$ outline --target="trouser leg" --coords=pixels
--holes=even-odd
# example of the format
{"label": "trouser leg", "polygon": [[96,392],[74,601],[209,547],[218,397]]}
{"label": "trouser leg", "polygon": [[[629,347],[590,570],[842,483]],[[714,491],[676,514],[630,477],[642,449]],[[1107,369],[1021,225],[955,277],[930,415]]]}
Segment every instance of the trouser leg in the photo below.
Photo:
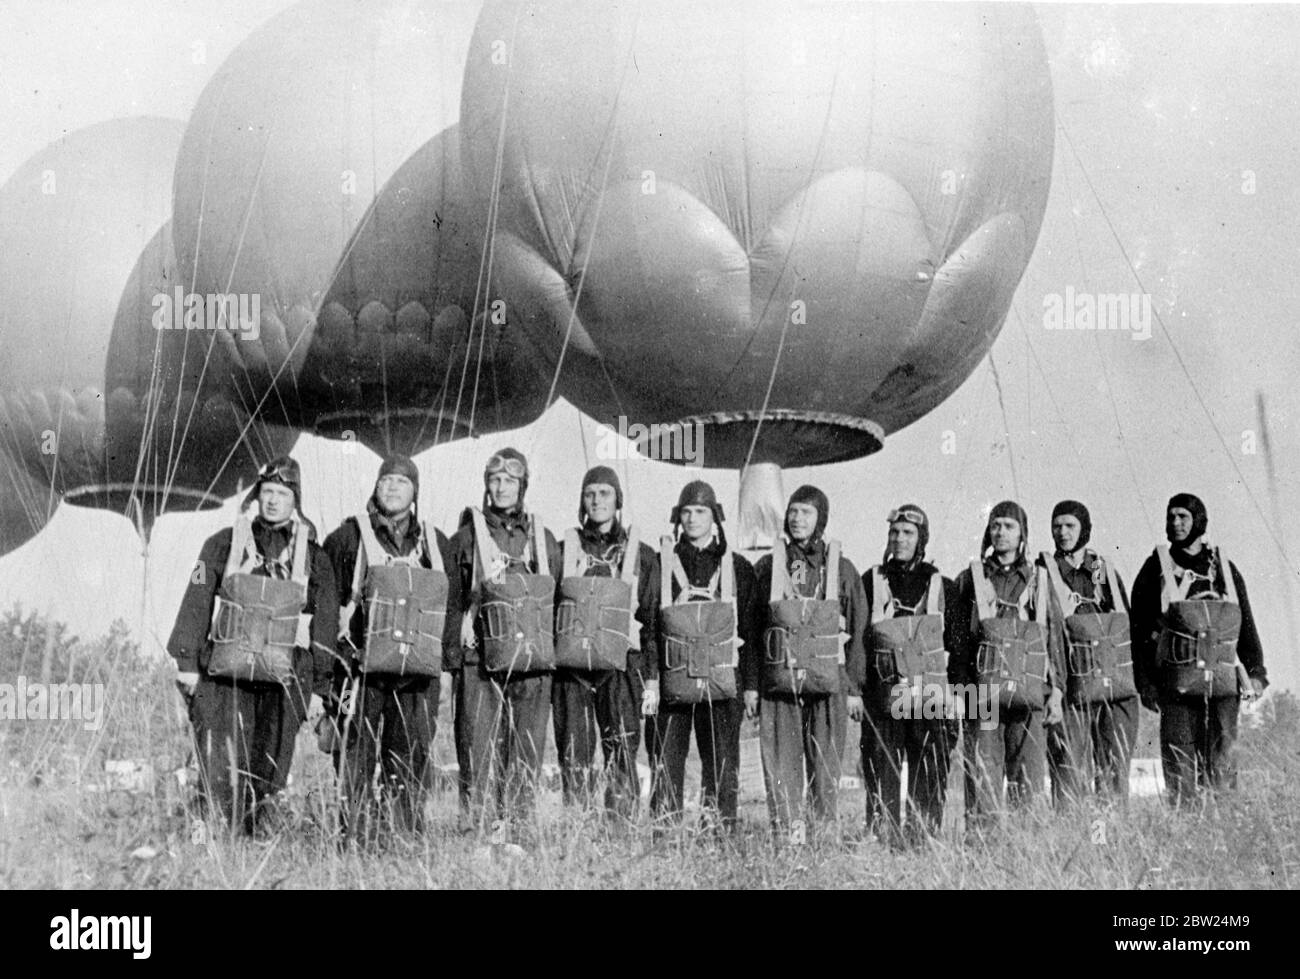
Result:
{"label": "trouser leg", "polygon": [[907,723],[914,723],[895,718],[880,710],[869,710],[863,723],[863,769],[869,793],[867,800],[867,814],[870,828],[879,835],[897,841],[900,825],[900,811],[902,799],[902,768],[904,756],[903,749]]}
{"label": "trouser leg", "polygon": [[890,751],[885,740],[887,736],[886,726],[894,720],[885,709],[869,698],[860,731],[861,764],[866,804],[866,823],[868,831],[878,832],[887,807],[886,797],[891,794],[888,778]]}
{"label": "trouser leg", "polygon": [[683,799],[685,766],[693,720],[691,706],[661,707],[657,715],[648,719],[646,723],[651,770],[651,809],[655,818],[679,819],[684,803]]}
{"label": "trouser leg", "polygon": [[903,722],[909,725],[907,743],[909,809],[913,810],[921,827],[930,834],[937,834],[941,828],[948,779],[950,746],[947,723],[941,719]]}
{"label": "trouser leg", "polygon": [[740,721],[743,715],[743,704],[739,699],[733,698],[699,706],[696,710],[694,724],[702,771],[703,804],[706,809],[716,811],[726,827],[734,826],[737,818]]}
{"label": "trouser leg", "polygon": [[986,728],[983,724],[973,722],[966,725],[966,754],[967,816],[978,821],[995,815],[1002,811],[1006,757],[1006,740],[1005,727],[1008,712],[1001,711],[999,723]]}
{"label": "trouser leg", "polygon": [[838,786],[841,773],[842,751],[847,732],[847,718],[846,699],[842,693],[806,699],[802,707],[804,750],[809,778],[809,789],[814,812],[819,819],[833,821],[837,819]]}
{"label": "trouser leg", "polygon": [[335,756],[341,791],[340,806],[341,829],[347,837],[365,839],[372,831],[371,822],[374,815],[374,795],[373,782],[379,756],[384,704],[386,692],[376,679],[364,676],[353,698],[353,714],[346,726],[347,742]]}
{"label": "trouser leg", "polygon": [[599,733],[597,723],[595,679],[575,671],[560,670],[553,677],[551,698],[552,718],[561,776],[563,800],[566,805],[589,803],[592,789],[592,770]]}
{"label": "trouser leg", "polygon": [[454,722],[459,769],[460,793],[462,815],[481,830],[496,814],[495,781],[499,773],[498,750],[498,730],[502,725],[503,699],[499,685],[489,677],[479,664],[466,664],[455,676],[454,685],[455,707]]}
{"label": "trouser leg", "polygon": [[635,817],[640,787],[636,759],[640,741],[640,708],[642,696],[642,683],[637,672],[608,672],[595,690],[595,713],[601,739],[606,780],[605,805],[608,811],[629,819]]}
{"label": "trouser leg", "polygon": [[1020,710],[1012,713],[1004,727],[1006,742],[1006,773],[1009,801],[1016,805],[1027,805],[1043,791],[1043,782],[1046,775],[1047,753],[1042,710]]}
{"label": "trouser leg", "polygon": [[1140,709],[1137,696],[1100,705],[1094,720],[1093,731],[1094,754],[1096,761],[1098,788],[1100,792],[1112,794],[1123,801],[1128,799],[1132,753],[1137,740]]}
{"label": "trouser leg", "polygon": [[434,737],[440,686],[437,678],[411,678],[396,681],[385,699],[383,721],[383,742],[381,758],[385,794],[395,828],[406,831],[420,831],[423,827],[424,808],[430,781],[430,749]]}
{"label": "trouser leg", "polygon": [[229,680],[212,678],[202,673],[189,709],[194,731],[199,775],[209,810],[219,812],[232,827],[242,828],[245,815],[251,810],[251,800],[245,796],[249,787],[247,777],[250,730],[253,711],[250,692]]}
{"label": "trouser leg", "polygon": [[1166,788],[1172,803],[1179,805],[1192,801],[1197,794],[1198,768],[1198,735],[1205,722],[1203,702],[1166,696],[1161,701],[1161,756]]}
{"label": "trouser leg", "polygon": [[1215,789],[1237,789],[1236,739],[1238,734],[1239,712],[1239,700],[1235,697],[1225,697],[1210,701],[1207,710],[1207,741],[1205,751],[1205,767],[1208,784]]}
{"label": "trouser leg", "polygon": [[803,800],[805,787],[803,721],[801,705],[792,697],[773,696],[762,699],[760,710],[760,749],[770,818],[777,832],[787,831],[794,819],[803,819]]}
{"label": "trouser leg", "polygon": [[1045,760],[1050,788],[1051,800],[1058,805],[1064,805],[1067,800],[1077,796],[1077,792],[1069,745],[1069,737],[1063,721],[1058,723],[1044,726]]}
{"label": "trouser leg", "polygon": [[499,800],[502,810],[513,818],[524,819],[531,817],[534,806],[537,781],[540,775],[550,711],[552,678],[550,674],[532,674],[508,679],[503,685],[503,694],[506,704],[507,719],[499,728],[500,757],[506,777],[498,781],[502,791]]}
{"label": "trouser leg", "polygon": [[1053,788],[1053,801],[1059,805],[1078,801],[1091,790],[1095,775],[1093,732],[1098,705],[1080,704],[1065,704],[1062,724],[1051,726],[1060,728],[1059,743],[1052,744],[1049,733],[1049,764],[1054,769]]}

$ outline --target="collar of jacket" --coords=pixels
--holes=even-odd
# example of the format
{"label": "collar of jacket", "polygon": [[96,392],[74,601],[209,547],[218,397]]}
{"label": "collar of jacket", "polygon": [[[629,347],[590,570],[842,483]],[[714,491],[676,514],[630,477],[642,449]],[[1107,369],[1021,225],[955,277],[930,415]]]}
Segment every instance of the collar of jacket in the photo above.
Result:
{"label": "collar of jacket", "polygon": [[292,519],[287,520],[278,525],[270,525],[259,514],[252,522],[253,534],[258,546],[266,553],[267,548],[273,548],[277,556],[280,551],[287,547],[292,538],[293,532],[293,523]]}
{"label": "collar of jacket", "polygon": [[699,558],[706,557],[715,562],[719,560],[725,551],[721,541],[716,538],[711,539],[709,543],[703,547],[698,547],[683,535],[678,540],[674,548],[677,554],[682,557],[684,561],[693,561]]}
{"label": "collar of jacket", "polygon": [[527,531],[529,527],[528,515],[517,504],[505,512],[489,505],[483,510],[485,522],[489,528],[500,528],[510,534],[517,530]]}
{"label": "collar of jacket", "polygon": [[383,531],[388,535],[389,541],[399,552],[405,550],[404,543],[409,537],[413,546],[418,540],[419,529],[413,518],[412,510],[408,508],[404,513],[394,518],[389,518],[376,508],[370,516],[372,526],[377,536]]}
{"label": "collar of jacket", "polygon": [[702,586],[708,583],[715,569],[719,567],[725,552],[721,542],[715,537],[703,548],[697,547],[683,535],[676,543],[675,549],[687,578],[693,586]]}
{"label": "collar of jacket", "polygon": [[800,543],[788,538],[786,540],[786,552],[787,564],[794,559],[803,559],[810,565],[814,567],[820,567],[824,560],[827,548],[822,535],[815,535],[807,541]]}
{"label": "collar of jacket", "polygon": [[1183,548],[1176,545],[1169,545],[1170,555],[1175,564],[1183,568],[1190,569],[1199,573],[1204,573],[1210,563],[1214,550],[1203,538],[1199,538],[1203,547],[1195,554],[1190,554]]}
{"label": "collar of jacket", "polygon": [[616,518],[613,522],[609,531],[604,533],[600,532],[596,526],[585,520],[583,524],[579,529],[580,540],[584,542],[608,547],[621,544],[627,539],[627,533]]}
{"label": "collar of jacket", "polygon": [[[1083,570],[1092,571],[1098,566],[1099,560],[1098,555],[1091,549],[1086,547],[1078,548],[1070,552],[1063,551],[1058,548],[1054,552],[1054,557],[1060,567],[1068,567],[1073,570]],[[1082,556],[1077,567],[1073,564],[1071,559],[1082,550]]]}
{"label": "collar of jacket", "polygon": [[1032,569],[1030,563],[1023,555],[1016,561],[1009,565],[1003,565],[999,563],[994,555],[990,555],[983,563],[986,574],[990,578],[1000,575],[1017,574],[1024,582],[1028,583],[1032,576]]}
{"label": "collar of jacket", "polygon": [[900,562],[891,557],[882,564],[882,573],[887,577],[899,576],[904,577],[912,576],[923,577],[928,580],[938,570],[935,566],[924,560],[915,558],[907,562]]}

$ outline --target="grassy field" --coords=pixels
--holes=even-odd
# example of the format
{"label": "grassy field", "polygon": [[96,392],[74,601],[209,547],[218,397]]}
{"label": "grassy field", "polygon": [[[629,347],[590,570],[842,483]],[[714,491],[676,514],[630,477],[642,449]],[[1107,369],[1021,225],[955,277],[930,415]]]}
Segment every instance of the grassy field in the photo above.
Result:
{"label": "grassy field", "polygon": [[[108,713],[97,732],[78,720],[0,721],[0,887],[443,888],[447,887],[690,888],[842,887],[847,888],[1290,888],[1300,884],[1300,705],[1289,695],[1271,696],[1260,726],[1243,731],[1240,747],[1241,789],[1190,811],[1172,811],[1154,799],[1134,799],[1126,810],[1092,802],[1063,814],[1035,810],[1015,815],[993,833],[972,840],[959,831],[960,797],[951,793],[944,835],[921,850],[898,853],[860,835],[865,800],[860,789],[841,792],[842,834],[798,848],[774,847],[768,835],[760,782],[747,744],[742,794],[743,834],[724,844],[697,832],[691,815],[681,830],[655,840],[646,817],[628,831],[610,831],[599,814],[564,811],[553,788],[541,793],[535,842],[519,854],[455,833],[455,790],[443,783],[430,799],[430,831],[421,838],[392,840],[381,852],[340,852],[331,829],[336,823],[330,765],[306,731],[300,737],[288,802],[293,817],[283,832],[268,840],[194,838],[189,791],[171,774],[187,763],[189,738],[171,681],[172,666],[143,659],[122,630],[86,644],[14,611],[0,630],[0,684],[21,676],[104,684]],[[446,706],[435,749],[441,765],[452,761]],[[1153,732],[1153,715],[1143,715],[1144,736]]]}

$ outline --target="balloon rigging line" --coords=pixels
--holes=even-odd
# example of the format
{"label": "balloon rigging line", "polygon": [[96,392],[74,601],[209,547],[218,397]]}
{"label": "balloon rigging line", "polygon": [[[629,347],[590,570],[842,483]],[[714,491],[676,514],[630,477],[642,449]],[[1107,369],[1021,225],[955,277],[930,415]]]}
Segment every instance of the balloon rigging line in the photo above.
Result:
{"label": "balloon rigging line", "polygon": [[[464,357],[451,424],[448,441],[453,439],[462,401],[470,359],[474,352],[474,334],[476,327],[485,333],[488,325],[487,311],[490,304],[490,279],[499,207],[501,177],[504,157],[504,135],[510,98],[510,81],[513,64],[513,46],[516,34],[512,32],[510,54],[506,64],[507,71],[503,86],[501,116],[497,145],[494,156],[493,178],[489,194],[482,249],[474,299],[470,317]],[[443,419],[441,412],[434,442],[439,438]],[[520,14],[516,11],[515,28]],[[477,366],[476,375],[475,398],[477,386]],[[481,361],[481,343],[480,343],[479,357]],[[480,299],[483,311],[480,315]]]}
{"label": "balloon rigging line", "polygon": [[[1196,399],[1227,458],[1271,539],[1289,568],[1295,573],[1300,573],[1291,562],[1285,548],[1265,514],[1261,505],[1217,425],[1157,307],[1152,303],[1152,313]],[[1143,294],[1149,294],[1099,196],[1068,132],[1063,121],[1058,119],[1058,123],[1074,158],[1100,212],[1133,277]]]}
{"label": "balloon rigging line", "polygon": [[[472,392],[468,433],[473,436],[484,345],[490,321],[489,310],[492,302],[490,282],[495,256],[495,248],[499,217],[501,190],[501,179],[504,167],[504,147],[506,126],[509,109],[511,80],[518,24],[523,8],[517,8],[513,22],[502,97],[501,117],[494,157],[493,181],[489,201],[489,210],[484,254],[480,261],[480,274],[477,282],[473,311],[474,318],[482,317],[476,361],[474,386]],[[468,366],[469,349],[472,344],[472,320],[471,333],[467,343],[466,362]],[[460,397],[459,390],[455,417],[459,419]],[[483,302],[481,315],[479,311],[480,293]],[[461,385],[463,390],[464,378],[463,371]]]}
{"label": "balloon rigging line", "polygon": [[564,337],[543,410],[548,410],[553,402],[557,385],[571,337],[592,253],[595,249],[595,243],[617,140],[615,125],[622,103],[623,92],[634,57],[634,52],[642,9],[638,6],[632,28],[622,72],[606,129],[609,145],[600,189],[596,202],[588,244],[588,255],[579,274],[578,282],[571,301],[569,315]]}
{"label": "balloon rigging line", "polygon": [[[801,278],[796,268],[786,314],[782,319],[782,327],[763,400],[747,452],[742,472],[750,465],[768,409],[792,317],[791,307]],[[821,130],[804,187],[804,195],[812,185],[825,145],[843,57],[843,37],[837,51],[837,61],[832,77]],[[802,196],[786,251],[778,274],[773,280],[773,284],[758,320],[760,324],[765,321],[780,281],[790,264],[791,252],[799,238],[800,229],[805,217],[806,196]],[[760,331],[754,330],[739,359],[728,374],[723,384],[729,380]]]}
{"label": "balloon rigging line", "polygon": [[1015,456],[1008,417],[999,373],[990,348],[987,354],[986,358],[994,385],[1003,420],[1003,434],[1005,439],[1014,495],[1017,500],[1021,499]]}
{"label": "balloon rigging line", "polygon": [[[259,400],[255,410],[248,413],[249,417],[203,495],[208,495],[221,477],[235,452],[243,444],[255,455],[255,447],[246,434],[258,418],[262,405],[271,393],[276,393],[282,414],[288,422],[289,417],[283,401],[279,399],[277,381],[280,374],[290,361],[293,350],[307,333],[303,330],[295,339],[291,350],[275,373],[267,390]],[[263,142],[261,154],[241,223],[240,233],[229,269],[225,292],[229,293],[250,222],[253,207],[264,171],[269,148],[270,134],[269,130]],[[165,509],[179,465],[179,452],[175,452],[175,426],[173,423],[172,444],[169,448],[168,469],[165,475],[161,506]],[[207,356],[196,389],[196,396],[192,399],[180,440],[182,447],[187,439],[199,399],[197,393],[202,387],[202,379],[210,363],[212,344],[216,342],[215,335],[210,342]],[[250,370],[241,355],[231,358],[240,365],[250,389],[255,388]],[[195,277],[198,270],[196,245]],[[243,403],[243,392],[236,386]]]}
{"label": "balloon rigging line", "polygon": [[[56,488],[60,475],[60,459],[62,455],[62,431],[65,403],[65,399],[57,398],[58,404],[54,419],[55,450],[51,458],[50,478],[47,499],[47,512],[52,514],[57,504],[58,495]],[[71,286],[66,290],[65,321],[65,338],[70,335],[73,318],[72,303],[76,293],[79,270],[78,263],[70,260],[68,253],[72,249],[65,236],[63,263],[71,268]],[[80,198],[74,195],[74,206],[68,223],[68,227],[76,227],[78,217],[82,208]],[[61,366],[60,382],[59,387],[66,390],[67,363],[66,359]]]}
{"label": "balloon rigging line", "polygon": [[1081,475],[1086,482],[1089,475],[1084,459],[1069,423],[1055,395],[1037,352],[1030,339],[1028,327],[1017,305],[1013,302],[1011,307],[1024,336],[1026,348],[1043,384],[1051,404],[1068,439]]}
{"label": "balloon rigging line", "polygon": [[[1102,382],[1116,428],[1116,434],[1139,504],[1148,533],[1154,536],[1156,531],[1136,469],[1127,437],[1124,431],[1112,383],[1110,370],[1098,334],[1094,331],[1093,336],[1102,373]],[[1085,289],[1091,291],[1092,287],[1087,265],[1084,259],[1077,219],[1071,206],[1071,224],[1078,262]],[[1067,166],[1060,169],[1066,185],[1067,199],[1073,203],[1074,195]]]}
{"label": "balloon rigging line", "polygon": [[[826,110],[809,172],[801,193],[805,193],[812,186],[824,148],[831,117],[843,59],[844,37],[840,38],[835,69],[832,75],[830,92],[827,97]],[[790,252],[798,238],[798,231],[804,215],[804,201],[800,205],[786,251],[758,317],[754,322],[761,324],[765,321],[780,282],[790,262]],[[734,363],[713,391],[714,398],[722,393],[743,362],[761,333],[761,329],[753,329]],[[776,362],[774,362],[772,379],[769,383],[763,406],[744,465],[748,466],[757,442],[758,432],[762,425],[775,376]],[[781,335],[783,343],[790,317],[787,312]],[[778,349],[777,362],[780,356]],[[749,195],[746,187],[747,200]]]}

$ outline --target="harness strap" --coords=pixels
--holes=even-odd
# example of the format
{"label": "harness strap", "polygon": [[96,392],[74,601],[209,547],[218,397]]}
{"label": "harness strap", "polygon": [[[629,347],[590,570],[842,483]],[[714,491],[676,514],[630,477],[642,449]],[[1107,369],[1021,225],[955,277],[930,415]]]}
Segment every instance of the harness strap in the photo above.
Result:
{"label": "harness strap", "polygon": [[[1045,571],[1039,567],[1032,582],[1034,593],[1034,621],[1041,625],[1045,624],[1047,615],[1048,597],[1048,585]],[[1021,595],[1021,609],[1025,608],[1027,598],[1026,593],[1030,590],[1028,585]]]}
{"label": "harness strap", "polygon": [[570,528],[565,531],[563,550],[563,576],[567,578],[578,577],[584,573],[586,562],[583,558],[583,552],[580,544],[579,533],[576,528]]}
{"label": "harness strap", "polygon": [[663,535],[661,539],[660,548],[661,606],[665,607],[672,604],[671,584],[676,556],[673,549],[673,540],[671,536]]}
{"label": "harness strap", "polygon": [[[871,622],[874,624],[892,616],[886,614],[887,610],[906,609],[913,614],[942,615],[942,574],[936,571],[931,577],[925,596],[915,607],[909,608],[901,603],[891,592],[887,577],[883,573],[883,567],[878,565],[873,567],[871,572],[873,581]],[[924,607],[924,612],[919,611]]]}
{"label": "harness strap", "polygon": [[1076,593],[1067,589],[1063,578],[1056,563],[1055,556],[1046,551],[1041,552],[1042,566],[1046,570],[1048,578],[1062,608],[1064,617],[1072,616],[1085,599]]}
{"label": "harness strap", "polygon": [[549,558],[545,542],[545,532],[540,518],[534,514],[530,514],[528,518],[531,526],[533,542],[537,568],[536,573],[540,575],[549,576]]}
{"label": "harness strap", "polygon": [[252,541],[252,534],[250,521],[241,513],[236,519],[232,527],[232,541],[224,572],[225,576],[229,576],[239,572],[244,562],[247,550]]}
{"label": "harness strap", "polygon": [[1118,610],[1122,607],[1125,614],[1129,612],[1128,601],[1119,587],[1117,574],[1111,561],[1098,557],[1102,562],[1106,572],[1107,582],[1111,593],[1113,610]]}
{"label": "harness strap", "polygon": [[943,592],[942,575],[937,570],[932,576],[926,597],[926,614],[932,615],[937,614],[942,614]]}
{"label": "harness strap", "polygon": [[982,563],[979,558],[971,559],[970,566],[972,577],[972,583],[978,605],[983,613],[980,618],[991,618],[996,613],[997,599],[992,587],[985,575]]}
{"label": "harness strap", "polygon": [[[769,598],[771,602],[803,597],[796,594],[790,579],[786,563],[788,558],[784,552],[778,555],[775,548],[772,557],[773,568],[770,585]],[[827,557],[824,569],[825,577],[825,594],[821,597],[827,600],[838,600],[840,541],[832,539],[827,541]],[[818,598],[815,592],[812,598]]]}
{"label": "harness strap", "polygon": [[871,568],[872,584],[872,598],[871,621],[874,624],[885,619],[885,608],[892,600],[887,578],[883,574],[880,564]]}
{"label": "harness strap", "polygon": [[1043,568],[1037,568],[1015,602],[1007,602],[999,599],[984,573],[982,562],[978,559],[972,559],[971,564],[972,579],[977,601],[983,611],[987,613],[980,618],[996,617],[997,608],[1001,605],[1017,607],[1019,618],[1028,619],[1028,606],[1030,599],[1034,598],[1034,620],[1040,624],[1044,623],[1046,615],[1046,602],[1040,600],[1048,588],[1046,573]]}
{"label": "harness strap", "polygon": [[[258,552],[250,521],[245,515],[240,514],[233,523],[231,548],[227,558],[225,570],[226,575],[236,574],[251,568],[259,562],[269,565],[276,563],[268,560]],[[307,550],[307,535],[304,531],[296,512],[292,519],[290,580],[305,587],[308,581]]]}
{"label": "harness strap", "polygon": [[[1161,568],[1162,578],[1161,605],[1162,613],[1167,612],[1169,604],[1173,601],[1186,601],[1192,585],[1199,578],[1205,577],[1185,568],[1180,578],[1172,560],[1169,547],[1161,544],[1155,549]],[[1213,570],[1219,570],[1223,574],[1225,586],[1222,598],[1237,605],[1238,598],[1230,566],[1223,557],[1221,548],[1214,547],[1215,565],[1212,572],[1210,584],[1214,588]]]}
{"label": "harness strap", "polygon": [[839,569],[841,546],[838,540],[833,539],[828,542],[828,549],[826,579],[825,600],[839,602]]}
{"label": "harness strap", "polygon": [[[691,585],[678,556],[674,550],[672,557],[672,578],[676,581],[679,590],[678,603],[683,603],[691,600],[692,596],[702,596],[709,600],[714,600],[715,593],[722,601],[727,597],[725,576],[727,561],[720,561],[707,586],[702,587]],[[721,581],[722,589],[718,589]]]}
{"label": "harness strap", "polygon": [[626,529],[627,538],[623,557],[622,576],[623,580],[630,582],[636,581],[640,544],[638,531],[630,524]]}
{"label": "harness strap", "polygon": [[1221,548],[1216,547],[1215,550],[1218,566],[1224,576],[1225,586],[1225,596],[1228,601],[1234,604],[1239,604],[1238,596],[1236,591],[1235,584],[1229,563],[1223,556]]}

